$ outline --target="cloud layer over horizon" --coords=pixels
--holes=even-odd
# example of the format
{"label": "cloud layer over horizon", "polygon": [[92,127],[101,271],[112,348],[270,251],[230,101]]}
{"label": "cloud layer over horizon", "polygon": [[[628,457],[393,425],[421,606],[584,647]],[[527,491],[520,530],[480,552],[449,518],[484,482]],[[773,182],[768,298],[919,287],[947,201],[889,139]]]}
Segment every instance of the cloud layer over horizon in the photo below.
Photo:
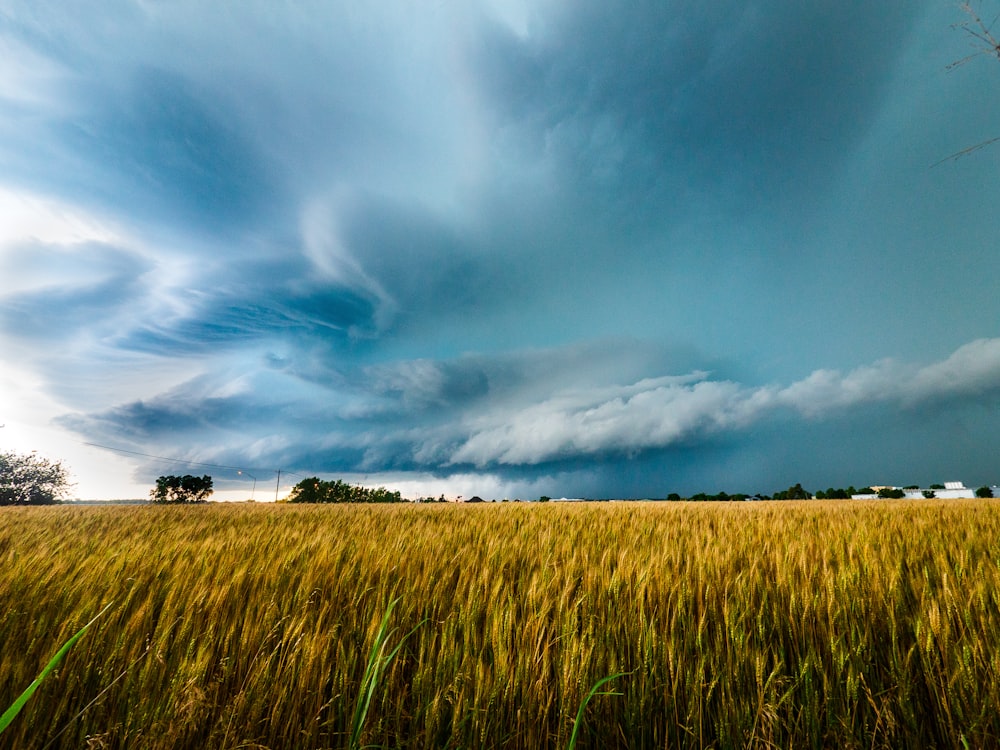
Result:
{"label": "cloud layer over horizon", "polygon": [[[1000,481],[990,447],[1000,435],[1000,333],[995,312],[1000,256],[994,250],[1000,147],[948,161],[948,156],[1000,133],[1000,66],[985,57],[946,73],[946,66],[969,52],[960,13],[937,2],[794,6],[770,1],[711,5],[493,2],[376,8],[327,4],[212,6],[118,0],[91,11],[84,26],[57,4],[13,2],[0,11],[0,330],[4,377],[52,403],[53,424],[82,440],[197,461],[404,482],[481,483],[481,495],[661,496],[670,491],[772,491],[793,483]],[[148,481],[155,467],[136,461],[136,481]]]}

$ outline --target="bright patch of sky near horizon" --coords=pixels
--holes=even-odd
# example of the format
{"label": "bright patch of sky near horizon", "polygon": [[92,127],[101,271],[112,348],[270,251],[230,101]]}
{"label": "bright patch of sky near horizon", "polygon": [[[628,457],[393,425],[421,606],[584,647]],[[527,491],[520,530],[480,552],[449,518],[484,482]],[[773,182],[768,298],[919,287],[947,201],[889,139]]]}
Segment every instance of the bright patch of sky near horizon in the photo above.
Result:
{"label": "bright patch of sky near horizon", "polygon": [[[947,65],[972,51],[959,9],[943,1],[833,4],[485,2],[362,6],[332,3],[164,4],[119,0],[87,9],[86,24],[51,1],[0,3],[0,347],[0,449],[34,450],[66,460],[82,497],[142,497],[159,473],[197,472],[201,463],[246,467],[263,495],[280,467],[291,478],[315,474],[401,488],[407,494],[506,496],[663,496],[672,491],[774,491],[788,486],[999,481],[1000,332],[997,312],[996,206],[1000,204],[1000,143],[951,162],[942,158],[1000,134],[1000,63],[984,55],[947,73]],[[247,494],[246,476],[206,469],[233,498]],[[192,461],[191,468],[85,446],[85,442]]]}

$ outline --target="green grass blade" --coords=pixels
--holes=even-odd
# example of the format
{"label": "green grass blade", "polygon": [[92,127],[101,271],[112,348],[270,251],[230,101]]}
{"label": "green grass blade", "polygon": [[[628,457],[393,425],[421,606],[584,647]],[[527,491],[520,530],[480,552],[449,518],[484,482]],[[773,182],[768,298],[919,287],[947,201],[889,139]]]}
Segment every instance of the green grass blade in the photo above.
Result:
{"label": "green grass blade", "polygon": [[374,693],[383,661],[383,655],[387,641],[392,632],[389,628],[389,621],[393,610],[400,598],[396,598],[390,602],[374,639],[364,673],[352,723],[352,731],[349,746],[353,749],[359,747],[361,733]]}
{"label": "green grass blade", "polygon": [[573,729],[567,746],[567,750],[574,750],[579,729],[582,724],[583,715],[586,707],[590,700],[596,695],[621,695],[620,693],[612,692],[598,693],[599,689],[608,682],[630,673],[624,672],[620,672],[605,677],[595,683],[580,705],[574,721]]}
{"label": "green grass blade", "polygon": [[77,641],[82,637],[92,624],[112,606],[113,602],[111,602],[64,644],[60,650],[49,661],[38,676],[0,717],[0,733],[8,727],[37,689],[41,683],[55,668]]}
{"label": "green grass blade", "polygon": [[396,597],[388,606],[373,643],[362,681],[361,688],[352,723],[352,730],[349,747],[355,750],[360,747],[360,739],[366,717],[380,679],[387,666],[391,663],[406,642],[427,620],[426,618],[405,635],[389,653],[385,653],[389,639],[396,632],[397,628],[389,629],[389,620],[392,612],[401,597]]}

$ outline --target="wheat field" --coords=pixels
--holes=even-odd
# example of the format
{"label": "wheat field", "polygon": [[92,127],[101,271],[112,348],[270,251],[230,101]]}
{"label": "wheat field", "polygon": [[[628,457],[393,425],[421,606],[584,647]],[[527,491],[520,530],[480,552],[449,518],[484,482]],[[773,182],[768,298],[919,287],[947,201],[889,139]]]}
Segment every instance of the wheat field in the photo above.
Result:
{"label": "wheat field", "polygon": [[[676,504],[641,503],[354,506],[210,505],[187,507],[64,507],[0,509],[0,709],[10,704],[68,638],[108,603],[113,602],[0,739],[4,748],[567,748],[698,748],[707,747],[972,748],[1000,746],[1000,504],[992,501],[813,502],[789,503]],[[591,687],[615,674],[588,700]]]}

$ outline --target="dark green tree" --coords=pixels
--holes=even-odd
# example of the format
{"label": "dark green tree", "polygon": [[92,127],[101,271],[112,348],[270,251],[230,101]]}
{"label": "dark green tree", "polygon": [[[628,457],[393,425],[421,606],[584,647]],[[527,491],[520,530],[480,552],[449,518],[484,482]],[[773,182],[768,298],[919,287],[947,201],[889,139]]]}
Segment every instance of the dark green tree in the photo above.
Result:
{"label": "dark green tree", "polygon": [[988,486],[982,486],[976,490],[975,494],[977,498],[992,498],[993,494],[991,488]]}
{"label": "dark green tree", "polygon": [[801,483],[798,483],[788,489],[774,494],[774,500],[785,500],[808,499],[811,497],[810,493],[802,487]]}
{"label": "dark green tree", "polygon": [[312,503],[329,502],[325,499],[327,494],[325,490],[328,483],[321,480],[317,477],[310,477],[302,480],[293,487],[287,499],[287,502],[298,503]]}
{"label": "dark green tree", "polygon": [[213,482],[211,476],[207,475],[200,477],[189,475],[180,476],[174,475],[165,475],[157,478],[155,488],[149,492],[151,501],[155,503],[180,504],[205,502],[213,491]]}
{"label": "dark green tree", "polygon": [[297,503],[374,503],[403,502],[402,497],[398,491],[390,491],[383,487],[372,489],[348,484],[339,479],[334,481],[322,480],[314,476],[302,480],[294,486],[286,502]]}
{"label": "dark green tree", "polygon": [[42,458],[33,452],[29,454],[20,454],[13,452],[2,452],[0,456],[0,505],[36,505],[57,503],[63,498],[70,488],[67,471],[60,462]]}

